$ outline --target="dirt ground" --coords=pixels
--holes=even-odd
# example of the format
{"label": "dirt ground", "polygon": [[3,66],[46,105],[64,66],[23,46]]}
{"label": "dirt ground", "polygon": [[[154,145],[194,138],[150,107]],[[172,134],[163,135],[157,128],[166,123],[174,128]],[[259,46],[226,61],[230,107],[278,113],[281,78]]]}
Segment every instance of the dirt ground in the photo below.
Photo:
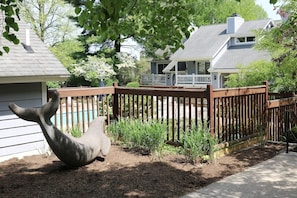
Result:
{"label": "dirt ground", "polygon": [[128,152],[117,145],[112,145],[111,151],[105,159],[101,158],[86,166],[75,169],[70,169],[57,159],[54,154],[48,157],[41,155],[26,157],[23,159],[13,159],[0,163],[0,198],[27,197],[106,197],[110,198],[129,197],[178,197],[184,195],[230,175],[234,174],[274,156],[284,149],[284,145],[268,143],[265,147],[253,147],[236,152],[218,159],[214,162],[193,165],[184,161],[184,157],[176,154],[166,154],[160,159]]}

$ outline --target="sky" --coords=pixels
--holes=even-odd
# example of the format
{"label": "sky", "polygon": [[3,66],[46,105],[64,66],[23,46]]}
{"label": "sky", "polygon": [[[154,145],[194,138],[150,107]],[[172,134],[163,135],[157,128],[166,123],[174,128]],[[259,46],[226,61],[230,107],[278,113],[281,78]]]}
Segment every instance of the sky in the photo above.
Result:
{"label": "sky", "polygon": [[255,0],[256,4],[260,5],[267,13],[268,14],[268,18],[270,18],[274,20],[279,20],[281,19],[279,15],[276,14],[276,10],[273,10],[273,8],[274,8],[272,4],[269,3],[269,0],[256,0],[256,2]]}

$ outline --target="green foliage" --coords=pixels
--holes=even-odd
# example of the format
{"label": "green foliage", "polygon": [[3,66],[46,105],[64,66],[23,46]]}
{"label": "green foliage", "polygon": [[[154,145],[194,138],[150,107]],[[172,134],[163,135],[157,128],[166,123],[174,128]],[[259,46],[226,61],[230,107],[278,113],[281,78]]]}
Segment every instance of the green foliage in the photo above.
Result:
{"label": "green foliage", "polygon": [[194,127],[185,132],[181,138],[181,143],[182,145],[180,149],[180,152],[185,156],[186,160],[195,164],[198,160],[202,161],[207,161],[212,158],[212,156],[215,150],[215,146],[217,145],[217,141],[216,140],[210,133],[208,128],[206,124],[204,124],[204,125],[200,123],[197,127]]}
{"label": "green foliage", "polygon": [[19,2],[20,11],[23,20],[30,25],[41,40],[48,45],[52,46],[59,42],[75,38],[80,32],[72,20],[69,19],[70,16],[74,16],[74,8],[67,4],[62,0],[23,0]]}
{"label": "green foliage", "polygon": [[234,12],[238,14],[246,20],[255,20],[260,19],[267,18],[267,15],[263,9],[263,8],[256,4],[254,0],[246,0],[238,2],[231,0],[226,1],[210,0],[206,1],[202,0],[196,0],[194,4],[195,4],[195,9],[197,14],[193,15],[194,20],[194,24],[198,26],[212,24],[226,23],[226,18],[231,16]]}
{"label": "green foliage", "polygon": [[[115,41],[115,46],[117,53],[120,48],[117,48],[124,38],[132,37],[146,48],[160,48],[164,49],[170,43],[173,52],[174,51],[182,46],[181,40],[190,35],[191,18],[194,13],[193,5],[193,1],[183,0],[178,0],[174,1],[170,0],[150,1],[145,0],[135,1],[106,0],[98,2],[93,0],[81,1],[68,0],[76,7],[76,13],[79,14],[78,19],[79,24],[85,29],[100,37],[101,43],[107,40]],[[169,30],[168,27],[172,27]]]}
{"label": "green foliage", "polygon": [[297,44],[297,30],[296,26],[297,22],[297,0],[291,0],[289,1],[284,1],[282,6],[279,8],[279,12],[287,13],[289,17],[276,27],[268,31],[263,30],[257,32],[257,38],[258,38],[256,46],[257,49],[266,50],[270,52],[272,56],[272,61],[275,66],[275,70],[273,74],[272,83],[274,89],[278,92],[297,92],[297,68],[296,64],[297,60],[297,52],[296,48]]}
{"label": "green foliage", "polygon": [[69,130],[71,131],[69,132],[72,136],[77,138],[82,136],[83,134],[83,133],[79,126],[75,126]]}
{"label": "green foliage", "polygon": [[107,132],[112,136],[115,141],[119,140],[123,142],[127,146],[130,148],[139,149],[144,152],[149,154],[154,153],[161,154],[165,139],[166,135],[166,131],[167,127],[165,123],[160,122],[151,120],[142,122],[141,120],[135,119],[126,119],[122,118],[117,122],[113,123],[107,127]]}
{"label": "green foliage", "polygon": [[138,69],[137,73],[138,71],[137,75],[140,76],[140,74],[150,73],[150,61],[145,58],[142,58],[134,64],[136,64],[136,68]]}
{"label": "green foliage", "polygon": [[265,61],[256,61],[258,62],[254,62],[247,66],[243,65],[239,66],[239,73],[234,74],[230,74],[227,78],[226,85],[228,87],[241,87],[250,86],[261,85],[266,81],[271,81],[275,72],[275,67],[273,63]]}
{"label": "green foliage", "polygon": [[47,81],[46,83],[48,88],[60,88],[61,86],[60,87],[60,82],[56,81]]}
{"label": "green foliage", "polygon": [[129,84],[128,82],[126,86],[129,87],[139,87],[139,82],[130,82]]}
{"label": "green foliage", "polygon": [[[5,39],[15,44],[19,44],[20,41],[19,40],[16,36],[11,30],[18,31],[19,29],[17,22],[15,20],[15,15],[18,19],[19,17],[19,9],[17,5],[17,2],[19,1],[13,0],[3,0],[1,1],[0,2],[0,15],[3,11],[4,15],[4,20],[2,21],[1,19],[0,28],[0,32]],[[0,41],[0,47],[2,46],[0,49],[0,56],[4,55],[3,54],[3,52],[9,53],[9,47],[7,46],[3,46],[2,45]]]}
{"label": "green foliage", "polygon": [[81,42],[77,40],[66,40],[68,41],[61,42],[49,48],[51,51],[66,68],[71,72],[73,68],[72,69],[72,65],[76,63],[81,57],[77,55],[84,52],[84,48]]}

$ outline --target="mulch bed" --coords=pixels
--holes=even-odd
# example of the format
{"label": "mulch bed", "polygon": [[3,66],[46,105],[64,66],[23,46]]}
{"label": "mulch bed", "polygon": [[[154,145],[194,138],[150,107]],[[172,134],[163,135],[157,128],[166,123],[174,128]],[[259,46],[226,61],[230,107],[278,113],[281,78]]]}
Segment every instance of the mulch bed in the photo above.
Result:
{"label": "mulch bed", "polygon": [[10,197],[69,197],[73,198],[80,197],[157,197],[179,197],[219,180],[227,176],[240,172],[249,167],[273,157],[286,148],[281,144],[267,143],[264,147],[258,146],[254,146],[222,157],[211,163],[194,164],[186,163],[183,156],[175,154],[166,154],[160,159],[155,157],[128,152],[117,145],[113,145],[110,153],[105,159],[101,158],[86,166],[75,169],[71,169],[57,159],[54,154],[49,156],[39,155],[26,157],[22,159],[13,159],[0,163],[0,198]]}

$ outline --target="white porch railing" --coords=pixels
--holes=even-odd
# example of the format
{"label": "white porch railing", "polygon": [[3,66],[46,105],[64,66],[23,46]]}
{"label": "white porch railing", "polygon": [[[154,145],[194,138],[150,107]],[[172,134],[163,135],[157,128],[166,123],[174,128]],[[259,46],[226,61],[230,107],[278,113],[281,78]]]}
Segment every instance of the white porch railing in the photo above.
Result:
{"label": "white porch railing", "polygon": [[211,82],[211,75],[199,75],[194,74],[190,75],[177,75],[176,80],[175,86],[176,85],[194,85],[192,86],[199,85],[210,84]]}
{"label": "white porch railing", "polygon": [[166,75],[164,74],[150,74],[148,75],[141,75],[141,84],[144,85],[166,85]]}
{"label": "white porch railing", "polygon": [[[191,75],[177,75],[175,79],[173,79],[170,83],[170,85],[177,86],[197,86],[211,84],[211,75],[199,75],[193,74]],[[144,85],[166,85],[166,75],[164,74],[151,74],[147,75],[142,75],[141,78],[141,84]],[[173,84],[171,84],[171,82],[176,82]]]}

